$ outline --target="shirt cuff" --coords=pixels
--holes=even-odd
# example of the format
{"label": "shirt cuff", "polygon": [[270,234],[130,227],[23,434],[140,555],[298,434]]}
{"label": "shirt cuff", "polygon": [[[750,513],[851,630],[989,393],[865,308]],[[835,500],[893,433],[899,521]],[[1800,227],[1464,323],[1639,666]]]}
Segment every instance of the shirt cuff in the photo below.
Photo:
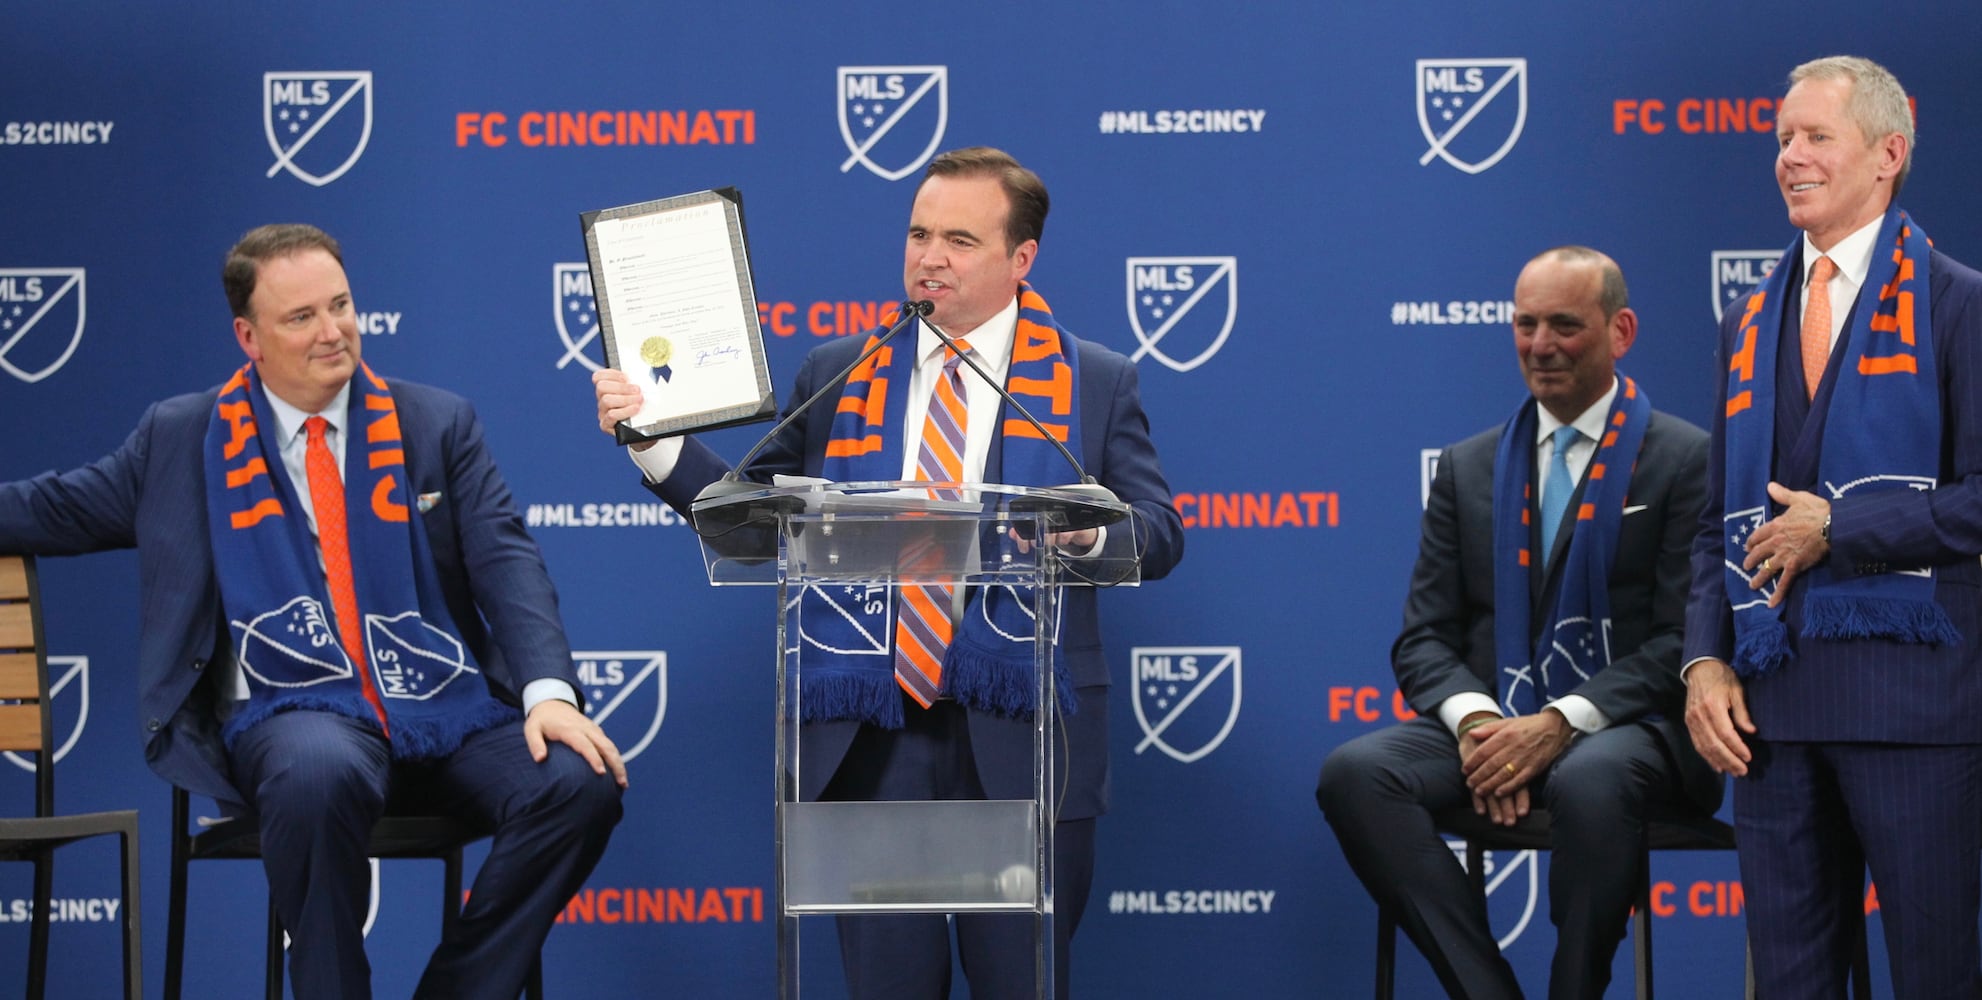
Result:
{"label": "shirt cuff", "polygon": [[537,705],[549,700],[562,700],[578,708],[578,701],[575,689],[566,681],[555,678],[540,678],[527,684],[521,694],[524,714],[526,718]]}
{"label": "shirt cuff", "polygon": [[1711,656],[1700,656],[1686,662],[1681,668],[1680,673],[1683,684],[1685,680],[1687,672],[1697,663],[1708,660],[1720,659],[1719,657]]}
{"label": "shirt cuff", "polygon": [[1077,552],[1069,548],[1062,548],[1063,554],[1070,558],[1079,559],[1089,558],[1102,552],[1105,547],[1107,539],[1107,526],[1103,525],[1096,528],[1096,537],[1094,543],[1085,549]]}
{"label": "shirt cuff", "polygon": [[1586,697],[1571,694],[1551,702],[1545,708],[1555,708],[1574,729],[1583,734],[1593,733],[1608,727],[1610,719]]}
{"label": "shirt cuff", "polygon": [[649,483],[656,484],[664,482],[671,474],[680,457],[683,446],[683,438],[679,436],[658,439],[653,445],[643,450],[635,450],[629,446],[628,453],[635,465],[643,471]]}
{"label": "shirt cuff", "polygon": [[1467,716],[1479,712],[1487,712],[1497,715],[1504,714],[1498,704],[1489,696],[1475,692],[1463,692],[1449,697],[1438,705],[1437,714],[1440,721],[1456,738],[1458,726]]}

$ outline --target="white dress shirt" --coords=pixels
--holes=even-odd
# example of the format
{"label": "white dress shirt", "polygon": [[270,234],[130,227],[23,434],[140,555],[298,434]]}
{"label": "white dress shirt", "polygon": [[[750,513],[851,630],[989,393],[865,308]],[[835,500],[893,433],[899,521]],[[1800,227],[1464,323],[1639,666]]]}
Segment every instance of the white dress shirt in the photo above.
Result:
{"label": "white dress shirt", "polygon": [[1810,290],[1808,278],[1818,257],[1829,256],[1838,271],[1828,284],[1831,302],[1829,347],[1834,349],[1860,290],[1867,278],[1877,236],[1884,219],[1882,215],[1835,244],[1827,254],[1816,250],[1806,232],[1802,241],[1802,286],[1799,292],[1799,305],[1806,313]]}

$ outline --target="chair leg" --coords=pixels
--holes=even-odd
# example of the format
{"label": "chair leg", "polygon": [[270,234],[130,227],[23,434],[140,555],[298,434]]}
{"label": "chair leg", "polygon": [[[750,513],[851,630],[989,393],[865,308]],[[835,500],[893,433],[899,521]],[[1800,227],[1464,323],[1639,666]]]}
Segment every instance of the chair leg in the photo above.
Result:
{"label": "chair leg", "polygon": [[1636,984],[1636,997],[1640,1000],[1651,1000],[1653,993],[1652,936],[1653,931],[1650,906],[1650,886],[1649,855],[1647,851],[1641,868],[1634,918],[1634,964]]}
{"label": "chair leg", "polygon": [[543,986],[542,957],[541,952],[533,962],[525,988],[525,997],[529,1000],[543,1000],[544,995]]}
{"label": "chair leg", "polygon": [[1396,957],[1396,931],[1395,920],[1387,910],[1379,906],[1376,947],[1375,1000],[1393,1000]]}
{"label": "chair leg", "polygon": [[132,830],[119,833],[122,861],[124,923],[124,953],[123,957],[125,992],[125,1000],[142,1000],[141,907],[138,840],[133,819]]}
{"label": "chair leg", "polygon": [[1871,977],[1868,941],[1868,927],[1861,912],[1858,917],[1855,946],[1851,970],[1851,996],[1856,1000],[1872,1000]]}
{"label": "chair leg", "polygon": [[33,893],[26,994],[27,1000],[42,1000],[45,994],[49,941],[49,911],[52,904],[53,847],[43,847],[34,857]]}
{"label": "chair leg", "polygon": [[461,849],[457,847],[444,856],[443,902],[442,913],[442,940],[448,939],[454,931],[462,903],[461,887],[463,862]]}
{"label": "chair leg", "polygon": [[265,966],[265,1000],[283,1000],[283,978],[284,966],[283,929],[271,894],[268,909]]}
{"label": "chair leg", "polygon": [[167,950],[165,959],[164,1000],[181,1000],[185,939],[189,850],[187,829],[189,808],[185,792],[176,789],[173,794],[170,863],[168,890]]}

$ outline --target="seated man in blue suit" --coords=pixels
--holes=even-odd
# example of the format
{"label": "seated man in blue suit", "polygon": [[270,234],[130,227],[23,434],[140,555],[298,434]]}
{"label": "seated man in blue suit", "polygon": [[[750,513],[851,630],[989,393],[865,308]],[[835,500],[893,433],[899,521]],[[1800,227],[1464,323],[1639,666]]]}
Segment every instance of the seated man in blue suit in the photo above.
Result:
{"label": "seated man in blue suit", "polygon": [[1699,428],[1652,408],[1643,389],[1614,371],[1638,332],[1621,271],[1609,257],[1581,246],[1547,251],[1526,264],[1515,286],[1514,344],[1531,395],[1510,421],[1450,447],[1439,457],[1393,663],[1400,689],[1421,718],[1349,741],[1326,758],[1316,796],[1356,875],[1423,953],[1450,997],[1515,998],[1523,994],[1489,927],[1485,905],[1434,828],[1433,814],[1462,806],[1509,826],[1536,805],[1551,814],[1550,916],[1558,931],[1548,996],[1561,1000],[1602,997],[1642,872],[1644,824],[1660,810],[1715,810],[1722,784],[1693,751],[1679,715],[1685,697],[1678,672],[1688,553],[1704,496],[1707,437]]}
{"label": "seated man in blue suit", "polygon": [[220,387],[154,404],[122,447],[89,466],[0,485],[0,550],[59,555],[137,547],[141,582],[140,701],[149,764],[171,783],[257,815],[272,900],[291,939],[291,976],[299,1000],[366,998],[372,995],[362,933],[369,878],[365,847],[374,820],[396,804],[461,816],[496,832],[461,919],[436,949],[419,985],[418,997],[515,998],[557,915],[597,862],[619,817],[625,774],[614,745],[583,713],[552,585],[465,400],[435,388],[381,378],[360,360],[360,337],[338,243],[310,225],[271,225],[252,230],[229,252],[222,274],[245,364]]}
{"label": "seated man in blue suit", "polygon": [[1906,93],[1890,71],[1861,57],[1828,57],[1798,66],[1777,111],[1776,179],[1792,225],[1801,231],[1743,309],[1726,311],[1720,333],[1721,382],[1707,504],[1698,535],[1686,632],[1687,721],[1700,752],[1716,768],[1733,776],[1735,821],[1758,996],[1841,997],[1870,873],[1878,892],[1895,997],[1982,997],[1982,943],[1977,927],[1982,866],[1982,505],[1982,275],[1933,248],[1921,226],[1895,200],[1909,171],[1915,126]]}
{"label": "seated man in blue suit", "polygon": [[[1134,508],[1132,518],[1102,530],[1134,533],[1144,580],[1165,576],[1182,556],[1183,536],[1138,398],[1136,369],[1124,356],[1069,335],[1026,279],[1038,249],[1049,200],[1038,177],[1001,151],[980,147],[943,153],[931,162],[914,198],[905,241],[904,280],[909,298],[931,304],[912,336],[906,332],[778,436],[741,472],[745,479],[768,483],[774,474],[801,474],[839,481],[922,480],[1051,485],[1072,482],[1074,471],[1002,402],[995,388],[964,366],[928,327],[935,326],[966,343],[970,354],[1075,451],[1088,472]],[[878,670],[841,669],[837,679],[858,692],[803,729],[800,795],[807,800],[1024,799],[1033,795],[1031,698],[1015,703],[987,689],[1030,690],[1031,635],[1003,650],[988,634],[999,600],[980,587],[930,601],[904,587],[903,612],[875,630],[895,637],[891,654]],[[1094,819],[1106,809],[1108,682],[1093,587],[1067,590],[1056,657],[1064,662],[1062,736],[1055,849],[1056,997],[1067,997],[1068,946],[1091,887]],[[842,918],[840,951],[853,997],[919,1000],[948,996],[952,957],[949,925],[941,915]],[[1028,916],[956,915],[957,947],[973,998],[1034,997],[1033,920]],[[730,467],[698,440],[671,437],[635,453],[649,489],[685,514],[699,491]],[[853,362],[880,332],[826,343],[809,354],[789,399],[805,401]],[[609,368],[594,375],[600,425],[607,432],[640,409],[640,389]],[[1085,555],[1106,541],[1090,529],[1061,539],[1068,551]]]}

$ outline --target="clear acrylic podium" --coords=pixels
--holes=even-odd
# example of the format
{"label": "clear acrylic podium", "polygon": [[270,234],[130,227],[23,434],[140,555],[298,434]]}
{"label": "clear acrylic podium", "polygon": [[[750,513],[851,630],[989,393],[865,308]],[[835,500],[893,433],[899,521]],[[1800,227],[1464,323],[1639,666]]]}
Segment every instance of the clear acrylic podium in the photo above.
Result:
{"label": "clear acrylic podium", "polygon": [[[997,485],[870,482],[755,488],[697,500],[692,511],[712,585],[775,585],[778,613],[775,804],[780,998],[799,998],[799,917],[842,914],[969,913],[1032,914],[1035,920],[1035,979],[1041,999],[1053,992],[1053,782],[1057,711],[1033,712],[1033,797],[1014,800],[801,802],[799,722],[806,717],[805,659],[811,644],[798,615],[804,588],[833,588],[839,596],[888,597],[899,586],[945,582],[960,587],[1029,587],[1034,623],[1033,653],[1036,705],[1056,706],[1051,647],[1063,587],[1133,585],[1139,581],[1139,553],[1126,523],[1130,507],[1095,488],[1048,489]],[[1051,533],[1104,526],[1103,545],[1075,557],[1040,541]]]}

